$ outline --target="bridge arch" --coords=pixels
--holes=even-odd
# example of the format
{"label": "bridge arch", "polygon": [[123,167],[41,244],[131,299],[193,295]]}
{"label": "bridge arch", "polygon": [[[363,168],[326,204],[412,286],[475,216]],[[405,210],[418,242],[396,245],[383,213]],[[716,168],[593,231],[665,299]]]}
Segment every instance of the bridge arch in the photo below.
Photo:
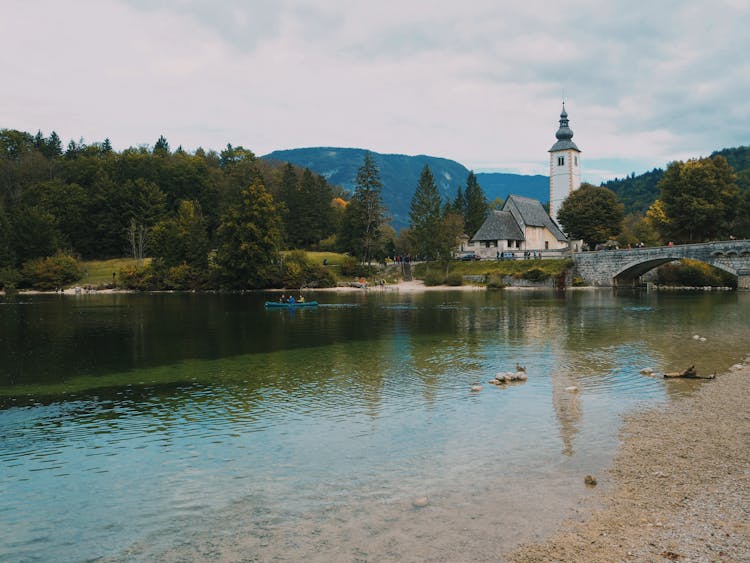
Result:
{"label": "bridge arch", "polygon": [[[666,264],[684,259],[685,257],[671,256],[647,259],[636,261],[626,265],[614,273],[612,282],[616,285],[632,285],[636,283],[641,276],[658,267]],[[709,259],[691,258],[691,260],[704,263],[728,273],[734,276],[739,276],[738,271],[729,265],[713,259]],[[722,255],[714,255],[715,258],[722,258]],[[729,252],[725,256],[730,257]],[[737,253],[733,253],[736,258]]]}

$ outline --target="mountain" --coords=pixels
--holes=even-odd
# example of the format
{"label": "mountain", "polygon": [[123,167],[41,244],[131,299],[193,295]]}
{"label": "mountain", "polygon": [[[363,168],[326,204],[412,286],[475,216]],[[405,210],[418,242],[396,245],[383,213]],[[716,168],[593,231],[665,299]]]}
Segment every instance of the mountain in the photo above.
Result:
{"label": "mountain", "polygon": [[[392,216],[392,224],[397,230],[409,226],[409,207],[422,170],[425,165],[429,165],[444,201],[453,200],[459,186],[464,187],[469,171],[465,166],[453,160],[425,155],[412,156],[393,154],[381,154],[370,151],[378,165],[383,186],[383,200]],[[358,168],[362,165],[365,149],[318,147],[275,151],[262,157],[264,159],[291,163],[310,170],[325,177],[330,183],[341,186],[349,191],[353,191]],[[545,204],[549,198],[549,178],[544,176],[529,176],[501,173],[476,173],[477,179],[489,201],[499,197],[505,200],[509,193],[540,199]]]}

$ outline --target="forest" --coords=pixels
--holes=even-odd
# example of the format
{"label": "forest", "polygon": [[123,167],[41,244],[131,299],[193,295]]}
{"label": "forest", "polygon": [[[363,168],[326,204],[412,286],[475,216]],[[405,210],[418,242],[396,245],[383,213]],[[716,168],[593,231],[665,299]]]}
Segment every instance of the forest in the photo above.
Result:
{"label": "forest", "polygon": [[[219,152],[199,148],[190,154],[180,147],[173,150],[163,135],[152,145],[114,151],[109,140],[92,143],[70,141],[64,149],[58,135],[0,129],[0,288],[30,287],[51,290],[80,280],[79,261],[131,256],[135,265],[115,273],[117,286],[135,289],[245,289],[304,285],[327,286],[336,282],[329,269],[310,263],[303,252],[283,252],[293,250],[312,250],[344,253],[350,257],[341,271],[356,276],[371,264],[397,254],[414,255],[433,260],[449,260],[459,234],[474,234],[491,208],[500,208],[502,201],[489,202],[472,171],[452,201],[444,201],[429,166],[425,165],[410,203],[409,226],[396,235],[383,199],[383,185],[375,158],[365,151],[351,192],[328,182],[323,176],[290,163],[257,158],[251,150],[229,144]],[[566,200],[560,222],[569,234],[594,246],[609,241],[629,245],[695,242],[712,238],[750,237],[750,146],[718,151],[709,158],[670,163],[667,168],[610,182],[598,188],[585,185]]]}

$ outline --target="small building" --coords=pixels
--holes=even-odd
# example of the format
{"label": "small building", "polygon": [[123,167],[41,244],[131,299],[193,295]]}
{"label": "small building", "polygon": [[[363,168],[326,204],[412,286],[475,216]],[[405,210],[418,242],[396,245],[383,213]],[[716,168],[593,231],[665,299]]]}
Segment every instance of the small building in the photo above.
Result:
{"label": "small building", "polygon": [[470,239],[466,248],[482,258],[508,257],[507,253],[514,253],[516,258],[522,258],[525,251],[540,253],[547,251],[547,256],[558,255],[568,250],[569,241],[538,200],[516,195],[509,195],[501,211],[492,211],[480,228]]}

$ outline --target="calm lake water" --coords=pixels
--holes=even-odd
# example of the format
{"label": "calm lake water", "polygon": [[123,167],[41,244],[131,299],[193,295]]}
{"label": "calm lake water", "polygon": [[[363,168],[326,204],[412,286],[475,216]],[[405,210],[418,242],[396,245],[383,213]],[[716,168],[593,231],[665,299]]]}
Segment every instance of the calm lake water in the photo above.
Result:
{"label": "calm lake water", "polygon": [[[724,370],[750,353],[750,293],[614,294],[610,291],[538,292],[434,292],[407,295],[375,292],[310,294],[322,303],[317,309],[264,310],[265,295],[126,295],[24,296],[0,305],[0,561],[169,560],[215,559],[339,561],[470,560],[493,558],[521,542],[545,537],[563,517],[574,515],[586,472],[603,476],[615,450],[623,413],[687,394],[706,382],[665,380],[638,374],[643,366],[670,372],[695,364],[701,373]],[[527,367],[528,381],[499,388],[485,383],[499,371],[515,371],[516,362]],[[428,506],[416,509],[412,500],[426,495]],[[480,393],[469,391],[477,381],[485,385]]]}

